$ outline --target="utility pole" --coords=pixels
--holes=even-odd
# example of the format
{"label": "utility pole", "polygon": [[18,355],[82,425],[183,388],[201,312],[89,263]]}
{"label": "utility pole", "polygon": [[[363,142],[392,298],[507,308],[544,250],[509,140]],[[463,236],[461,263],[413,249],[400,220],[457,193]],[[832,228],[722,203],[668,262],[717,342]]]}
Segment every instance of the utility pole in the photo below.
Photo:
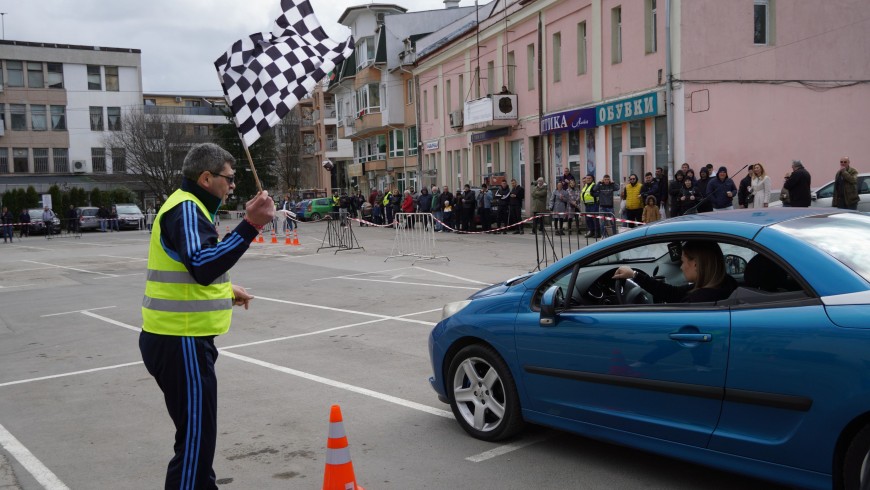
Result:
{"label": "utility pole", "polygon": [[0,12],[0,21],[2,21],[2,39],[5,40],[5,18],[6,12]]}

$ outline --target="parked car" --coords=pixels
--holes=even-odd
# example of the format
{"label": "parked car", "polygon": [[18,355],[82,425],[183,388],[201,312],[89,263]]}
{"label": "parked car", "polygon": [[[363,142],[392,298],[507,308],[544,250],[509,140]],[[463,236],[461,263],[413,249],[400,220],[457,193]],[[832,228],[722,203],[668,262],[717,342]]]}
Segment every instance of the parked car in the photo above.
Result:
{"label": "parked car", "polygon": [[76,214],[79,220],[79,229],[82,231],[99,229],[99,221],[97,215],[99,208],[97,207],[80,207],[76,209]]}
{"label": "parked car", "polygon": [[306,199],[298,202],[295,207],[293,211],[297,216],[298,221],[306,221],[306,213],[308,205],[310,200]]}
{"label": "parked car", "polygon": [[[832,180],[811,193],[811,207],[828,207],[832,206],[834,187],[834,181]],[[859,173],[857,183],[859,195],[858,211],[870,212],[870,173]],[[782,201],[776,201],[769,204],[770,207],[778,207],[782,206]]]}
{"label": "parked car", "polygon": [[121,229],[139,229],[144,226],[144,215],[140,209],[136,204],[128,204],[116,204],[115,207],[117,211],[119,227]]}
{"label": "parked car", "polygon": [[[29,232],[31,235],[38,234],[46,234],[46,228],[42,218],[43,216],[43,208],[34,208],[27,210],[31,220],[29,227]],[[50,232],[52,234],[59,234],[61,231],[61,221],[56,215],[52,222],[52,226]]]}
{"label": "parked car", "polygon": [[332,198],[317,198],[309,201],[304,214],[307,220],[311,220],[316,221],[332,213]]}
{"label": "parked car", "polygon": [[[460,426],[473,437],[492,442],[516,435],[527,421],[785,484],[810,488],[868,488],[870,479],[870,353],[870,266],[865,249],[870,240],[870,215],[865,213],[798,208],[740,210],[680,217],[637,228],[583,248],[543,270],[485,288],[464,301],[447,304],[428,341],[434,375],[429,379],[440,400],[449,404]],[[720,244],[726,271],[736,282],[729,298],[707,303],[662,303],[633,280],[613,280],[616,268],[624,264],[673,285],[687,285],[681,270],[680,249],[684,240],[703,240]]]}

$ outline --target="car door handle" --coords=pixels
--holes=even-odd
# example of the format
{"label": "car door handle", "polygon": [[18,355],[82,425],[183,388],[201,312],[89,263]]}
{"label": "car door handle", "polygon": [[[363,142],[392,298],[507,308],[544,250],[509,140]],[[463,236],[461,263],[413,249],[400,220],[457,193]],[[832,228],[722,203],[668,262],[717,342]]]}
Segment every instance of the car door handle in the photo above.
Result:
{"label": "car door handle", "polygon": [[672,333],[668,335],[670,339],[681,342],[708,342],[712,341],[712,335],[705,333]]}

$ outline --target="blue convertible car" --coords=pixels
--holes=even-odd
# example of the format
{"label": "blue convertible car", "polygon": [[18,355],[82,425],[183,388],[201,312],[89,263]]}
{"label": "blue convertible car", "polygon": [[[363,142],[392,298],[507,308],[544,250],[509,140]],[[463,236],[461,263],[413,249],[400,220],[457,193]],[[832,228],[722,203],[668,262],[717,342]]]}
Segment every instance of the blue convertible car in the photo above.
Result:
{"label": "blue convertible car", "polygon": [[[823,208],[785,208],[712,213],[681,217],[631,230],[587,247],[538,272],[483,289],[465,301],[448,304],[428,341],[434,374],[430,381],[442,401],[450,404],[459,424],[472,436],[493,442],[519,433],[525,420],[765,479],[808,488],[870,488],[870,215]],[[714,302],[663,303],[639,284],[688,285],[681,269],[681,247],[687,242],[715,242],[721,251],[730,284],[725,297]],[[644,281],[614,280],[614,272],[623,265],[645,274]]]}

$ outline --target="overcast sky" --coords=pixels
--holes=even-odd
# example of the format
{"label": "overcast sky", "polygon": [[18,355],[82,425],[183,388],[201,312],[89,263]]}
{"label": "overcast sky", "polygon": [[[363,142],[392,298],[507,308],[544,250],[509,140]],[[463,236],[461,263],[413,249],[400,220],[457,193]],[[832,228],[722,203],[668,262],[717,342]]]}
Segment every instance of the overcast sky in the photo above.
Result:
{"label": "overcast sky", "polygon": [[[280,0],[152,0],[145,2],[130,0],[0,0],[0,12],[4,12],[5,39],[27,41],[141,49],[143,76],[143,92],[202,95],[221,95],[221,91],[213,62],[237,40],[255,32],[269,31],[274,20],[280,13]],[[311,0],[315,13],[329,35],[338,40],[350,36],[350,30],[336,22],[347,7],[372,3],[365,0]],[[392,3],[414,11],[444,8],[443,0],[380,0],[374,3]],[[462,0],[461,6],[474,5],[474,0]]]}

